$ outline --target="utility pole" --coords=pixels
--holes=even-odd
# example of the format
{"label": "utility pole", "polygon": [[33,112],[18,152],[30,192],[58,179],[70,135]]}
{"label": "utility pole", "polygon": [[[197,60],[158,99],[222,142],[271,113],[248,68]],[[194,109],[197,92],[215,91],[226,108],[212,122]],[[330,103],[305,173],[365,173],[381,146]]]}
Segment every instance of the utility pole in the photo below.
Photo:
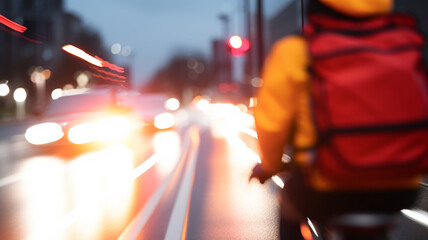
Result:
{"label": "utility pole", "polygon": [[301,32],[303,35],[304,27],[304,0],[301,0]]}
{"label": "utility pole", "polygon": [[264,37],[263,18],[263,1],[261,0],[257,0],[257,12],[256,16],[257,28],[257,53],[258,73],[260,75],[264,60]]}
{"label": "utility pole", "polygon": [[[245,25],[246,31],[246,37],[252,45],[253,43],[253,38],[251,21],[252,19],[250,10],[250,6],[249,1],[251,0],[244,0],[243,4],[244,10],[243,8],[244,16],[244,22],[247,24]],[[247,55],[245,66],[246,69],[245,73],[250,75],[251,78],[255,76],[257,74],[254,67],[253,66],[253,52],[251,48]]]}
{"label": "utility pole", "polygon": [[229,37],[230,33],[230,21],[229,16],[225,13],[224,13],[219,16],[219,18],[222,22],[223,26],[223,35],[222,39],[218,42],[214,43],[216,44],[215,49],[216,47],[216,51],[219,51],[220,68],[219,69],[219,82],[228,82],[232,81],[231,57],[229,53],[228,52],[227,43],[226,43]]}

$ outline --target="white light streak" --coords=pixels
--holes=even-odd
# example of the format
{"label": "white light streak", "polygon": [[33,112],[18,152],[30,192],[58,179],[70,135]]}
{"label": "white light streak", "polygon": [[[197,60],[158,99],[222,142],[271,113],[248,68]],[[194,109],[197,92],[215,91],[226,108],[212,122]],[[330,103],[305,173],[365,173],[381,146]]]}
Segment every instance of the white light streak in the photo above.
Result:
{"label": "white light streak", "polygon": [[309,226],[316,236],[317,238],[318,236],[318,234],[315,228],[315,227],[309,218],[307,218],[307,221]]}
{"label": "white light streak", "polygon": [[281,178],[275,175],[276,176],[272,176],[272,179],[275,184],[282,189],[283,189],[285,185]]}
{"label": "white light streak", "polygon": [[400,211],[407,217],[423,225],[428,227],[428,213],[420,209],[408,210],[410,209],[404,209]]}

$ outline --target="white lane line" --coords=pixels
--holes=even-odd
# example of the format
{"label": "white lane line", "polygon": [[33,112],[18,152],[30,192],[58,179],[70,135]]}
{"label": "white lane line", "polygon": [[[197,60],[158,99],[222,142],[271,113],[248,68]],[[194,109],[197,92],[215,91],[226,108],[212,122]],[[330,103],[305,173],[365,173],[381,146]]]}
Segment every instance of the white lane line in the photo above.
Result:
{"label": "white lane line", "polygon": [[[160,201],[166,190],[171,180],[179,165],[178,163],[174,170],[170,173],[168,177],[164,179],[162,183],[151,197],[147,203],[137,214],[128,225],[124,231],[119,237],[118,240],[135,240],[142,229],[154,211]],[[183,149],[186,150],[189,148],[190,140],[188,137],[184,143]],[[184,156],[187,151],[182,151],[181,158]]]}
{"label": "white lane line", "polygon": [[23,178],[22,174],[13,174],[15,175],[11,175],[4,178],[0,179],[0,188],[8,185],[21,180]]}
{"label": "white lane line", "polygon": [[132,175],[133,173],[133,178],[134,180],[140,176],[156,164],[159,160],[159,158],[157,154],[155,153],[149,158],[141,164],[136,168],[134,169]]}
{"label": "white lane line", "polygon": [[[188,212],[189,203],[191,196],[193,186],[193,182],[195,173],[195,169],[199,150],[199,141],[192,147],[192,153],[190,157],[189,162],[186,168],[186,171],[181,184],[179,190],[172,212],[168,225],[166,234],[164,240],[175,240],[182,236],[186,222],[186,216]],[[200,134],[195,131],[193,134]]]}

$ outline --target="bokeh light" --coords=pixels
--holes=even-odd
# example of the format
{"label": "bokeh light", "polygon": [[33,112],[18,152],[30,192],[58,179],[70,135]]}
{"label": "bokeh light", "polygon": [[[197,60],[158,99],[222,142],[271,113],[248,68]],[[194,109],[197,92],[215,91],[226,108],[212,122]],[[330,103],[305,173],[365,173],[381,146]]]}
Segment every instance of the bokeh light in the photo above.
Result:
{"label": "bokeh light", "polygon": [[10,91],[9,86],[5,83],[1,83],[0,86],[0,96],[3,96],[1,97],[8,95]]}

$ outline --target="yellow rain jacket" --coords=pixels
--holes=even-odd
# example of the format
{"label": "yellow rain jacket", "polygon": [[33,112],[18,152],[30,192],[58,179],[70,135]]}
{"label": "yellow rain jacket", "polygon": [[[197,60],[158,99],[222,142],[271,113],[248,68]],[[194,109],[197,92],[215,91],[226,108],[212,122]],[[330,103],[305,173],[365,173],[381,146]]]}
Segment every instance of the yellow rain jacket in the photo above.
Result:
{"label": "yellow rain jacket", "polygon": [[[258,104],[254,112],[262,159],[262,167],[266,172],[277,173],[281,168],[280,160],[284,150],[284,146],[301,149],[315,147],[317,140],[316,132],[311,113],[310,102],[311,95],[309,82],[310,76],[307,70],[312,62],[307,51],[307,44],[303,36],[288,36],[275,43],[265,62],[262,72],[263,85],[257,93]],[[356,17],[365,17],[389,13],[393,7],[393,0],[318,0],[335,10],[349,16]],[[311,185],[318,190],[334,190],[346,188],[339,183],[330,181],[310,166],[313,159],[308,151],[300,151],[293,155],[293,160],[302,167],[303,171],[308,172]],[[374,182],[362,187],[356,182],[355,189],[365,189],[412,188],[416,187],[422,178],[418,177],[402,181]]]}

